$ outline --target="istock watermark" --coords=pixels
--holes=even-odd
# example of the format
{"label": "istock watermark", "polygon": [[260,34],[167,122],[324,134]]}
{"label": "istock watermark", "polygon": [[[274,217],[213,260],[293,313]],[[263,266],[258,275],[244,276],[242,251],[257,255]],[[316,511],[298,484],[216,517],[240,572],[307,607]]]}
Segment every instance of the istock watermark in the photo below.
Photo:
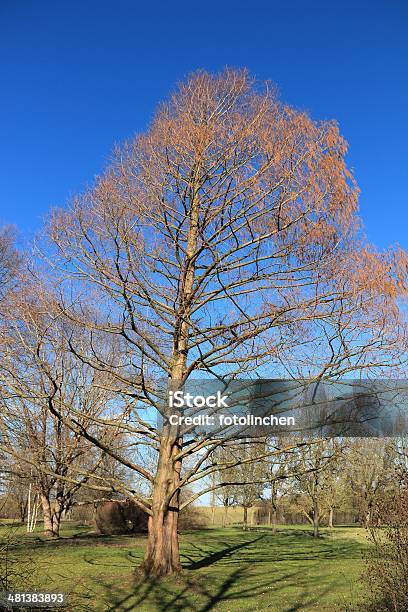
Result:
{"label": "istock watermark", "polygon": [[285,426],[296,427],[295,417],[291,416],[277,416],[273,415],[257,416],[252,414],[244,415],[227,415],[222,413],[215,415],[206,415],[187,416],[174,414],[169,416],[168,420],[171,425],[216,426],[224,427],[237,426],[245,427],[252,426],[260,426],[264,427],[275,426]]}
{"label": "istock watermark", "polygon": [[190,379],[180,389],[168,391],[168,381],[164,380],[158,394],[162,406],[159,425],[177,427],[181,435],[207,435],[228,438],[232,436],[299,435],[335,437],[351,436],[358,437],[386,437],[408,435],[408,380],[344,380],[328,381],[269,379],[247,380]]}
{"label": "istock watermark", "polygon": [[203,396],[205,395],[194,395],[191,393],[179,390],[174,392],[170,391],[169,394],[169,406],[172,408],[181,408],[185,407],[190,408],[201,408],[205,407],[212,408],[228,408],[227,396],[222,395],[221,391],[217,391],[216,395]]}

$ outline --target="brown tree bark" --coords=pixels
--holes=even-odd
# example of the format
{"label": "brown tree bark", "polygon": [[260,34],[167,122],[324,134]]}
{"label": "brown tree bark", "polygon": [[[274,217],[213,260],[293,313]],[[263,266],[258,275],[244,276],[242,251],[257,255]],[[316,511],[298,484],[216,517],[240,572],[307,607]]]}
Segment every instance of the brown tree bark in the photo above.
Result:
{"label": "brown tree bark", "polygon": [[328,526],[329,528],[333,528],[333,513],[334,515],[333,509],[334,508],[330,507],[329,512],[328,522]]}
{"label": "brown tree bark", "polygon": [[177,486],[180,477],[179,470],[181,466],[173,459],[180,449],[178,440],[173,440],[169,438],[162,445],[160,450],[159,463],[153,490],[152,505],[152,514],[149,518],[148,525],[148,543],[142,568],[147,575],[158,577],[179,572],[181,568],[179,552],[178,529],[179,507],[179,495],[178,491],[168,500],[172,490]]}
{"label": "brown tree bark", "polygon": [[313,536],[317,538],[318,537],[320,536],[320,532],[319,529],[320,525],[319,518],[319,511],[318,500],[315,498],[313,501]]}
{"label": "brown tree bark", "polygon": [[276,533],[277,525],[277,509],[275,505],[274,506],[273,504],[272,509],[269,514],[270,516],[270,524],[272,529],[272,533]]}
{"label": "brown tree bark", "polygon": [[54,528],[53,513],[51,503],[47,495],[41,492],[40,496],[43,515],[43,532],[46,537],[54,537],[59,535],[59,528],[56,534]]}
{"label": "brown tree bark", "polygon": [[248,509],[245,505],[243,508],[243,529],[244,531],[248,530]]}
{"label": "brown tree bark", "polygon": [[224,503],[224,507],[222,521],[222,526],[223,528],[226,527],[228,518],[228,510],[229,506],[227,502],[225,505]]}
{"label": "brown tree bark", "polygon": [[272,529],[272,533],[276,533],[277,523],[277,496],[276,483],[272,481],[271,486],[271,497],[270,501],[269,520],[269,524]]}

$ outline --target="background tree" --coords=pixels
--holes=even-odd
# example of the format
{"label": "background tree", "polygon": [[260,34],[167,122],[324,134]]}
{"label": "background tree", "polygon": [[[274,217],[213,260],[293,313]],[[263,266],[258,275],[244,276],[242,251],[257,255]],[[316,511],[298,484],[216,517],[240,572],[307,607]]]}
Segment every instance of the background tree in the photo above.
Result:
{"label": "background tree", "polygon": [[[122,431],[111,422],[111,428],[98,426],[98,418],[113,412],[112,403],[115,398],[106,387],[108,383],[106,374],[99,374],[64,349],[61,325],[44,317],[41,304],[32,285],[26,280],[24,290],[15,292],[3,309],[3,320],[0,329],[0,389],[1,393],[0,448],[4,454],[9,456],[15,479],[24,477],[25,487],[31,485],[34,492],[40,497],[46,535],[58,536],[62,516],[74,505],[75,496],[82,487],[92,487],[106,493],[112,490],[103,468],[105,461],[103,449],[97,447],[81,434],[85,428],[89,436],[98,434],[98,439],[112,448],[117,445]],[[71,416],[70,424],[75,424],[74,428],[66,426],[65,419],[67,414]]]}
{"label": "background tree", "polygon": [[326,473],[325,486],[322,497],[322,505],[326,512],[327,518],[327,524],[329,528],[334,528],[334,523],[335,511],[344,510],[348,510],[349,506],[348,502],[349,498],[348,491],[348,474],[346,464],[347,459],[343,453],[331,465],[329,469]]}
{"label": "background tree", "polygon": [[[282,453],[274,454],[267,458],[267,470],[269,474],[269,483],[266,485],[269,490],[269,499],[270,509],[268,515],[268,522],[271,526],[274,533],[276,532],[277,524],[278,506],[280,498],[287,492],[288,486],[287,478],[289,477],[288,468],[290,464],[291,452],[287,453]],[[277,450],[288,445],[284,439],[276,438],[267,439],[267,443],[271,449]]]}
{"label": "background tree", "polygon": [[392,461],[395,467],[397,481],[398,481],[400,488],[405,488],[406,484],[408,481],[408,440],[407,436],[399,436],[392,440],[391,449],[389,446],[389,451],[392,457]]}
{"label": "background tree", "polygon": [[[243,461],[234,467],[234,473],[235,480],[240,483],[236,488],[235,498],[237,502],[243,509],[243,529],[248,530],[248,511],[258,502],[262,499],[263,492],[268,481],[268,466],[266,460],[267,454],[265,444],[260,442],[247,441],[241,441],[240,447],[237,450],[238,458]],[[258,460],[258,456],[265,456],[264,460]]]}
{"label": "background tree", "polygon": [[[219,472],[215,471],[210,475],[210,486],[212,489],[211,493],[215,507],[215,501],[220,502],[223,508],[222,521],[222,527],[226,527],[228,523],[228,514],[229,508],[236,505],[237,501],[236,497],[237,489],[233,482],[237,479],[233,468],[227,468]],[[218,448],[214,451],[212,459],[215,464],[225,465],[227,462],[233,463],[233,450],[226,445]]]}
{"label": "background tree", "polygon": [[4,455],[3,465],[0,471],[3,475],[2,485],[2,499],[0,506],[5,514],[14,518],[18,518],[21,522],[25,521],[27,513],[28,493],[28,488],[30,481],[30,475],[26,465],[21,465],[12,461],[10,455]]}
{"label": "background tree", "polygon": [[7,294],[15,285],[16,275],[21,263],[21,259],[22,259],[15,246],[15,230],[11,227],[7,226],[0,229],[0,304]]}
{"label": "background tree", "polygon": [[295,473],[294,482],[295,503],[313,527],[314,538],[319,536],[320,523],[327,510],[327,499],[328,485],[330,487],[338,469],[338,463],[341,459],[341,453],[344,445],[336,439],[322,440],[312,445],[305,445],[293,457],[291,469]]}
{"label": "background tree", "polygon": [[349,492],[354,498],[360,521],[364,526],[368,527],[373,509],[377,500],[385,493],[390,484],[393,486],[397,483],[395,467],[389,442],[385,439],[369,438],[354,439],[351,447],[351,451],[348,456],[349,462],[348,472]]}

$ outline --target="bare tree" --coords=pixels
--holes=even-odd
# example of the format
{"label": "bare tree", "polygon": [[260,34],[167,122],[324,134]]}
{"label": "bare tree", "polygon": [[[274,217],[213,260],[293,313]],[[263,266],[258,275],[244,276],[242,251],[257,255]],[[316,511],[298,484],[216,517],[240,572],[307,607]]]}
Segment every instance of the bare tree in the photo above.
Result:
{"label": "bare tree", "polygon": [[[143,460],[132,462],[113,450],[113,455],[147,482],[152,496],[133,493],[134,501],[149,514],[149,535],[143,570],[148,574],[161,575],[180,570],[177,524],[180,508],[213,488],[211,484],[198,490],[199,481],[234,464],[213,465],[211,454],[222,442],[211,434],[183,436],[167,419],[173,411],[156,380],[166,380],[166,391],[177,391],[195,374],[223,378],[268,371],[275,376],[292,370],[320,379],[397,364],[406,339],[396,298],[405,291],[406,256],[398,250],[380,255],[360,237],[357,214],[358,188],[344,161],[347,146],[333,122],[314,122],[308,115],[280,103],[272,86],[255,84],[245,71],[225,70],[220,76],[199,72],[186,81],[158,111],[148,131],[116,151],[114,162],[87,193],[74,199],[68,208],[54,211],[47,230],[55,251],[44,250],[59,282],[60,293],[53,314],[70,322],[65,344],[74,356],[97,371],[109,374],[111,390],[134,401],[134,409],[124,424],[134,445],[156,450],[154,468],[146,469]],[[104,353],[105,339],[115,337],[124,359],[113,366]],[[165,414],[164,428],[155,428],[154,412]],[[180,504],[180,490],[187,485],[194,493]],[[104,445],[84,427],[82,434],[100,447]]]}
{"label": "bare tree", "polygon": [[322,505],[326,512],[327,516],[327,526],[333,529],[334,523],[335,511],[348,510],[350,499],[348,488],[347,453],[346,443],[343,441],[343,452],[338,454],[335,461],[331,463],[330,467],[325,473],[325,486],[322,497]]}
{"label": "bare tree", "polygon": [[[266,460],[267,453],[264,443],[242,441],[238,453],[240,463],[234,468],[235,474],[235,479],[240,483],[237,487],[236,496],[237,503],[243,508],[243,529],[248,530],[248,510],[261,500],[266,483],[268,479],[268,466]],[[263,460],[258,460],[259,455],[266,458]]]}
{"label": "bare tree", "polygon": [[[224,508],[222,525],[225,526],[227,522],[228,510],[231,506],[240,505],[243,510],[243,529],[248,530],[248,510],[253,507],[256,502],[260,500],[268,477],[266,460],[267,454],[264,440],[243,440],[227,443],[214,451],[212,461],[220,466],[220,471],[212,474],[212,486],[221,488],[215,490],[216,496],[221,502]],[[265,459],[257,461],[260,456]],[[232,467],[226,468],[229,463]]]}
{"label": "bare tree", "polygon": [[[274,534],[277,528],[278,508],[279,501],[287,491],[287,480],[291,475],[289,468],[291,463],[291,453],[283,453],[273,454],[267,458],[267,469],[269,473],[269,481],[267,487],[269,490],[269,497],[268,499],[270,508],[268,515],[268,522]],[[267,439],[268,446],[275,451],[288,446],[284,439],[276,438]]]}
{"label": "bare tree", "polygon": [[[229,508],[235,506],[237,502],[236,496],[237,492],[237,488],[234,483],[236,479],[236,475],[234,471],[234,466],[229,468],[212,472],[210,479],[210,484],[213,503],[213,513],[215,508],[215,500],[219,501],[222,505],[223,509],[222,518],[222,527],[226,527],[228,523],[228,516]],[[213,453],[212,458],[213,463],[222,466],[229,464],[235,464],[232,449],[227,445],[218,447]],[[219,485],[222,484],[221,488]]]}
{"label": "bare tree", "polygon": [[337,440],[332,440],[322,440],[313,445],[305,446],[297,451],[293,458],[292,469],[295,475],[294,482],[295,503],[313,527],[313,537],[319,537],[321,520],[327,510],[327,489],[337,471],[343,448],[343,443]]}
{"label": "bare tree", "polygon": [[368,588],[369,600],[366,605],[368,610],[383,611],[393,610],[399,612],[407,609],[408,605],[408,490],[406,484],[400,490],[384,492],[377,499],[368,526],[368,533],[372,545],[366,554],[366,568],[363,576]]}
{"label": "bare tree", "polygon": [[21,257],[15,246],[15,230],[11,227],[7,226],[0,229],[0,302],[4,299],[7,294],[15,285],[15,280],[17,271],[21,263]]}
{"label": "bare tree", "polygon": [[[81,488],[90,487],[98,489],[101,495],[110,491],[109,480],[103,472],[105,453],[82,435],[82,430],[86,429],[89,435],[95,435],[112,448],[120,443],[121,429],[115,428],[113,422],[108,430],[98,425],[98,419],[112,412],[113,394],[105,389],[106,374],[99,374],[65,350],[60,322],[51,322],[43,315],[44,287],[34,289],[27,278],[19,277],[26,282],[22,291],[16,291],[4,306],[2,324],[0,328],[0,392],[0,449],[9,459],[13,483],[24,475],[25,488],[32,487],[32,494],[40,499],[44,522],[44,531],[47,536],[59,536],[61,518],[74,504],[76,495]],[[71,417],[70,428],[63,422],[68,412]],[[53,299],[48,293],[46,299]]]}
{"label": "bare tree", "polygon": [[393,462],[397,480],[400,488],[404,488],[408,480],[408,440],[407,436],[399,436],[392,440],[391,448],[388,450],[393,458]]}
{"label": "bare tree", "polygon": [[367,438],[353,440],[348,458],[349,463],[348,474],[349,494],[354,497],[360,521],[365,527],[369,525],[373,509],[377,500],[384,495],[389,487],[396,488],[397,483],[395,466],[389,442],[385,439]]}
{"label": "bare tree", "polygon": [[3,474],[3,494],[5,502],[6,515],[13,517],[19,518],[22,523],[26,520],[28,497],[28,488],[30,480],[27,471],[27,466],[16,464],[10,456],[4,455],[4,459],[3,464],[0,470]]}

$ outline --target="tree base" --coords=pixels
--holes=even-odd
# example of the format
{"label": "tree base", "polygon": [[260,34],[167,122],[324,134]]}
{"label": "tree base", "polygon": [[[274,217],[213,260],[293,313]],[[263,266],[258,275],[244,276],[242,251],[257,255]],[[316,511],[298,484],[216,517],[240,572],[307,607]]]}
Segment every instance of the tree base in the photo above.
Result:
{"label": "tree base", "polygon": [[136,570],[135,575],[136,577],[153,578],[163,578],[167,576],[171,576],[178,575],[182,572],[182,566],[164,562],[162,560],[158,563],[146,561]]}

